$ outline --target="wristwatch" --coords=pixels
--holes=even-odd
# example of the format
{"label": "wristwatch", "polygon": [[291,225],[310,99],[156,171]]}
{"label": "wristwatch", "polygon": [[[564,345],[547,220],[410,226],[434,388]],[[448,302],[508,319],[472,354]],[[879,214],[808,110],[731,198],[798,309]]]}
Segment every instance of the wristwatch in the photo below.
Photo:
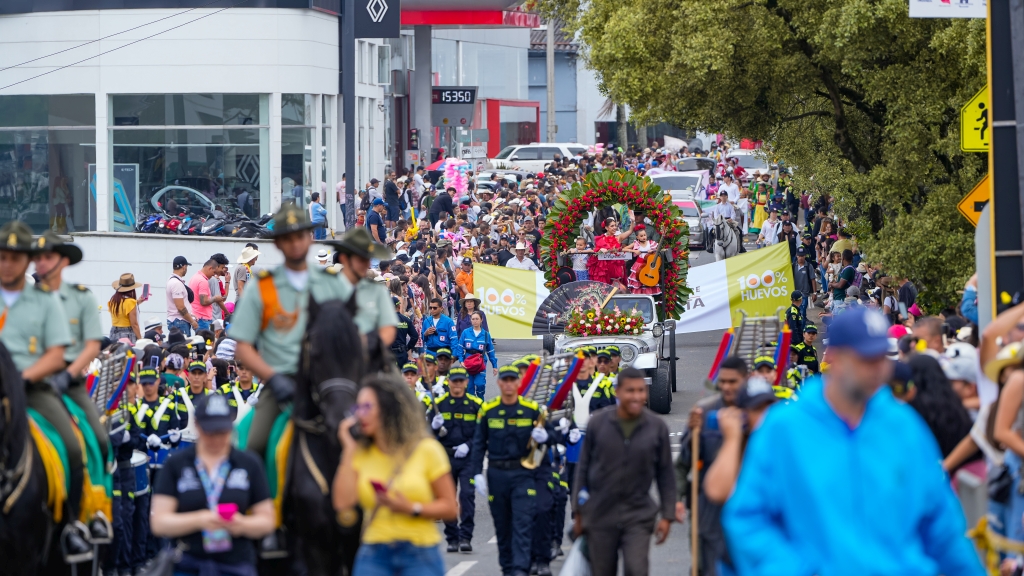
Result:
{"label": "wristwatch", "polygon": [[411,515],[415,518],[420,517],[422,512],[422,504],[418,502],[414,502],[412,506],[412,510]]}

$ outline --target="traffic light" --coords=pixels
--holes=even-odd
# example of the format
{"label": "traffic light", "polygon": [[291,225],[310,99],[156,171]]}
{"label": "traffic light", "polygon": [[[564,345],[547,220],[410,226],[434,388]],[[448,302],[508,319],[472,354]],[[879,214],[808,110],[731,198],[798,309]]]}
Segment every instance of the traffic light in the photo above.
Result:
{"label": "traffic light", "polygon": [[419,131],[416,127],[409,130],[409,150],[419,150]]}

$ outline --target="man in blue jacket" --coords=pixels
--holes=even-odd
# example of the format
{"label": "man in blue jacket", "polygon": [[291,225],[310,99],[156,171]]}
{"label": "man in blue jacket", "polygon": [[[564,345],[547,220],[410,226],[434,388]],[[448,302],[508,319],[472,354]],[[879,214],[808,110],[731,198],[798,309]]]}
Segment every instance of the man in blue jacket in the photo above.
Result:
{"label": "man in blue jacket", "polygon": [[973,548],[965,536],[965,518],[940,464],[941,458],[936,441],[924,422],[911,407],[895,399],[888,388],[882,386],[891,373],[891,362],[886,357],[888,324],[880,313],[857,306],[836,317],[830,328],[830,368],[826,377],[805,383],[799,402],[772,408],[757,432],[751,435],[735,491],[724,507],[723,518],[729,552],[738,573],[745,575],[776,574],[819,576],[872,574],[929,575],[981,575],[985,573]]}
{"label": "man in blue jacket", "polygon": [[436,353],[440,348],[451,348],[457,345],[457,338],[455,322],[449,317],[442,313],[442,303],[440,299],[434,298],[429,301],[430,316],[423,319],[422,326],[422,338],[424,349],[429,350]]}

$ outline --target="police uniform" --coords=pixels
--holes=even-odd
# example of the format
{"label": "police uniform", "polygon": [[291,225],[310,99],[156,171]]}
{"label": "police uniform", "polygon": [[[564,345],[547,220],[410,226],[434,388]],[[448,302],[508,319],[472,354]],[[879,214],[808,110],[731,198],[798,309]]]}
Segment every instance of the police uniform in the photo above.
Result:
{"label": "police uniform", "polygon": [[[204,387],[200,393],[196,393],[191,390],[191,384],[190,383],[176,391],[175,409],[180,427],[179,430],[184,430],[189,428],[195,407],[200,397],[214,393],[213,391]],[[195,361],[189,364],[189,371],[201,369],[205,372],[206,368],[205,363],[201,361]],[[193,442],[194,439],[187,439]]]}
{"label": "police uniform", "polygon": [[[445,537],[450,546],[466,544],[462,551],[472,551],[470,544],[474,529],[475,499],[471,461],[472,448],[476,427],[476,420],[482,404],[482,399],[467,393],[457,399],[448,392],[437,398],[437,409],[444,419],[444,429],[446,433],[442,436],[439,429],[434,431],[448,455],[453,477],[457,483],[460,512],[458,522],[445,522]],[[468,381],[468,374],[463,368],[453,368],[451,375]],[[456,457],[457,450],[464,444],[470,450],[461,457]]]}
{"label": "police uniform", "polygon": [[[791,347],[799,353],[798,365],[806,366],[809,372],[813,374],[817,374],[821,371],[817,356],[817,352],[813,344],[803,341]],[[817,328],[812,324],[808,324],[805,330],[817,334]]]}
{"label": "police uniform", "polygon": [[[534,471],[522,467],[520,460],[528,454],[529,441],[537,419],[540,415],[540,408],[537,403],[520,397],[511,405],[502,404],[500,396],[481,405],[471,453],[474,476],[481,473],[485,454],[488,458],[487,483],[489,491],[488,498],[498,541],[499,561],[503,574],[527,574],[530,566],[536,495]],[[518,377],[518,370],[510,366],[499,369],[499,377]]]}
{"label": "police uniform", "polygon": [[802,335],[803,333],[805,320],[800,308],[800,301],[794,298],[801,293],[797,291],[793,295],[792,303],[786,312],[786,321],[792,334]]}
{"label": "police uniform", "polygon": [[118,421],[111,424],[114,430],[124,425],[124,431],[114,433],[110,436],[116,467],[112,475],[112,518],[113,538],[108,548],[104,566],[104,572],[114,573],[129,572],[133,569],[135,500],[135,472],[131,465],[131,456],[139,445],[139,428],[132,425],[137,408],[134,404],[128,404],[128,419],[123,422]]}
{"label": "police uniform", "polygon": [[[319,303],[336,299],[347,300],[355,290],[346,278],[326,269],[308,268],[306,283],[302,290],[298,290],[289,282],[286,269],[283,265],[270,270],[261,270],[255,282],[250,282],[239,301],[227,332],[229,338],[252,345],[258,349],[261,357],[277,375],[293,376],[297,373],[302,341],[308,320],[307,307],[310,294]],[[251,424],[247,447],[263,457],[271,426],[281,410],[274,394],[261,394]],[[274,217],[273,237],[312,229],[313,225],[305,211],[286,203]],[[263,320],[265,305],[274,305],[263,301],[264,281],[276,292],[279,309],[264,327]]]}
{"label": "police uniform", "polygon": [[408,350],[415,349],[419,341],[419,336],[411,319],[403,314],[396,312],[397,323],[396,326],[397,331],[395,340],[391,343],[391,349],[392,353],[395,357],[397,365],[401,368],[408,362]]}

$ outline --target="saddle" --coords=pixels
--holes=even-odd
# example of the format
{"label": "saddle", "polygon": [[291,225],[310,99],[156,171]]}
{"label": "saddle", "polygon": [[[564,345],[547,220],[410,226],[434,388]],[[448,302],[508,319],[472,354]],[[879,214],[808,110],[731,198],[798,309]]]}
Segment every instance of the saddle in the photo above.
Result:
{"label": "saddle", "polygon": [[[268,439],[268,448],[264,457],[265,468],[271,496],[274,504],[276,519],[276,527],[281,528],[283,515],[283,504],[289,459],[291,455],[291,448],[294,428],[291,419],[291,406],[287,406],[278,416],[273,423]],[[245,450],[253,417],[256,411],[250,411],[239,420],[235,428],[235,444],[238,449]]]}
{"label": "saddle", "polygon": [[[87,522],[101,512],[106,518],[112,518],[112,488],[113,450],[107,451],[110,455],[107,461],[103,460],[99,440],[87,422],[85,412],[76,404],[64,396],[63,401],[69,413],[76,437],[82,448],[83,483],[79,519],[68,519]],[[29,416],[31,437],[41,458],[47,476],[48,504],[54,522],[59,523],[63,520],[64,503],[70,490],[69,465],[67,449],[57,429],[40,414],[31,408],[27,408]]]}

